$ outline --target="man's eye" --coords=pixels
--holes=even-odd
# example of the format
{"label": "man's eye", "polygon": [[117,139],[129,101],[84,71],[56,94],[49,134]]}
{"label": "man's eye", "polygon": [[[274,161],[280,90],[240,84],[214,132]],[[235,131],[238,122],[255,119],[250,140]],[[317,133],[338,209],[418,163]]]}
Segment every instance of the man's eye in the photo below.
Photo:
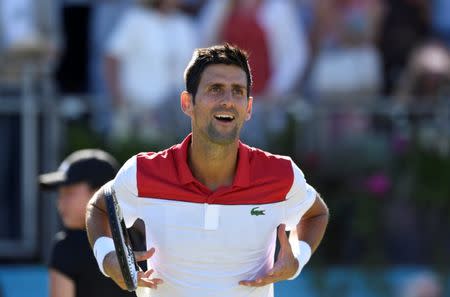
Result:
{"label": "man's eye", "polygon": [[214,86],[210,88],[210,91],[214,93],[218,93],[220,91],[220,87],[216,86]]}
{"label": "man's eye", "polygon": [[244,94],[244,91],[243,90],[239,88],[240,89],[234,89],[233,91],[235,95],[239,95],[240,96]]}

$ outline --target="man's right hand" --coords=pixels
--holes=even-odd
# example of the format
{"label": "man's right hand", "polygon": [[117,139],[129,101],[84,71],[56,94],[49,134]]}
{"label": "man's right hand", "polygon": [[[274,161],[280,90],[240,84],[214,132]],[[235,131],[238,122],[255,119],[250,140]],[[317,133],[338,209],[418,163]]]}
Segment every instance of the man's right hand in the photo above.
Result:
{"label": "man's right hand", "polygon": [[[118,285],[123,289],[126,290],[126,286],[122,275],[116,252],[112,251],[113,252],[108,253],[104,259],[103,265],[105,273]],[[150,269],[146,271],[138,271],[138,287],[148,287],[156,290],[158,285],[163,283],[163,280],[158,278],[150,278],[154,270]],[[151,248],[150,250],[146,251],[135,252],[135,258],[137,262],[144,261],[148,259],[154,255],[155,249]]]}

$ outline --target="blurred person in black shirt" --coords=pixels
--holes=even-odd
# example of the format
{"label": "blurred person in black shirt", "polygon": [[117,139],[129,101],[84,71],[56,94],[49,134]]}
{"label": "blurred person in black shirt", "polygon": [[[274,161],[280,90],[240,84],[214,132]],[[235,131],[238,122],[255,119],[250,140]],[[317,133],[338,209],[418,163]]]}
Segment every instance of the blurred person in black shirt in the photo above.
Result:
{"label": "blurred person in black shirt", "polygon": [[114,158],[105,152],[97,149],[87,149],[74,152],[64,160],[57,171],[40,175],[39,179],[42,189],[58,189],[57,207],[65,229],[56,235],[49,266],[50,286],[50,297],[87,297],[112,296],[116,297],[135,296],[135,294],[121,290],[112,280],[104,276],[98,268],[96,261],[89,245],[85,228],[85,209],[88,201],[101,185],[115,177],[119,165]]}

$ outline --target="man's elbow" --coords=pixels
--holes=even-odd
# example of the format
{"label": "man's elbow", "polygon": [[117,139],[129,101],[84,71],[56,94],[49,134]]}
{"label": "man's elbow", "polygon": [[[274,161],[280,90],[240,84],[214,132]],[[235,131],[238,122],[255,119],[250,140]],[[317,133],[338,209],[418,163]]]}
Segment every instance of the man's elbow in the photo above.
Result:
{"label": "man's elbow", "polygon": [[318,208],[318,213],[323,216],[329,217],[329,209],[327,205],[322,198],[318,192],[316,195],[316,201]]}

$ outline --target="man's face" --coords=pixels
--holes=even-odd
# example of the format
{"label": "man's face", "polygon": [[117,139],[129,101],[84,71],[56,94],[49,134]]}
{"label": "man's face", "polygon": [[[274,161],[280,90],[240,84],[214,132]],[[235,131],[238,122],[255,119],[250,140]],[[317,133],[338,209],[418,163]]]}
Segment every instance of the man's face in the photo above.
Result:
{"label": "man's face", "polygon": [[247,82],[246,73],[240,68],[234,65],[214,64],[205,68],[200,80],[194,103],[191,95],[185,96],[182,100],[183,110],[191,117],[192,123],[192,130],[194,134],[204,137],[217,144],[228,144],[232,143],[238,139],[240,131],[245,121],[250,119],[252,107],[252,98],[247,95]]}
{"label": "man's face", "polygon": [[87,183],[79,183],[70,185],[60,186],[58,193],[57,207],[62,220],[64,225],[65,226],[70,229],[83,229],[85,225],[85,219],[86,207],[87,203],[92,196],[93,192]]}

